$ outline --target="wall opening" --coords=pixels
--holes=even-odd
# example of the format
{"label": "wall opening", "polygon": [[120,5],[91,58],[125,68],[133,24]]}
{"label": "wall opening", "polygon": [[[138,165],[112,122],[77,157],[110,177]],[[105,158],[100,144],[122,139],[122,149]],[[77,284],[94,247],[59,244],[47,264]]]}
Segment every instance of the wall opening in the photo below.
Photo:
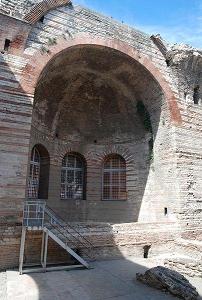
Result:
{"label": "wall opening", "polygon": [[4,47],[4,51],[6,51],[6,53],[9,49],[11,42],[9,39],[5,39]]}
{"label": "wall opening", "polygon": [[39,22],[44,23],[44,18],[46,17],[42,16],[39,21]]}
{"label": "wall opening", "polygon": [[195,104],[199,104],[200,96],[200,88],[198,84],[194,89],[193,99],[194,103]]}
{"label": "wall opening", "polygon": [[144,258],[148,258],[150,249],[151,249],[151,245],[145,245],[143,248],[144,252],[143,256]]}

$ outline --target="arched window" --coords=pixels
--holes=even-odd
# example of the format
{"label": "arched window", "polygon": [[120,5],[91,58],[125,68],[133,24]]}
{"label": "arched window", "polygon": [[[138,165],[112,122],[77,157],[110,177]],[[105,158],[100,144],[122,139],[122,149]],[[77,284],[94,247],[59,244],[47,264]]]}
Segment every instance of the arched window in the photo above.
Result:
{"label": "arched window", "polygon": [[61,199],[80,199],[80,200],[84,199],[84,178],[85,164],[83,159],[79,155],[70,153],[72,154],[67,154],[63,159],[62,163],[61,178]]}
{"label": "arched window", "polygon": [[30,167],[28,177],[28,188],[27,195],[29,199],[48,199],[49,177],[50,159],[49,154],[47,150],[43,145],[39,144],[38,144],[33,147],[31,154]]}
{"label": "arched window", "polygon": [[31,199],[37,199],[38,197],[39,188],[40,170],[40,156],[39,152],[35,146],[32,150],[31,157],[30,166],[30,170],[28,180],[28,198]]}
{"label": "arched window", "polygon": [[103,169],[103,186],[102,199],[105,200],[127,200],[126,183],[126,163],[123,157],[119,156],[121,155],[113,154],[115,155],[110,155],[105,159]]}

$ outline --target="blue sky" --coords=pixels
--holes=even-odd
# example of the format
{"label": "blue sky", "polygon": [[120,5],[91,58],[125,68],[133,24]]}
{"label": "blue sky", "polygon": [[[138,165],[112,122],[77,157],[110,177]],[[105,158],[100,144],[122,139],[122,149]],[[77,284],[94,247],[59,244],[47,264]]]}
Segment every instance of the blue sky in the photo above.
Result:
{"label": "blue sky", "polygon": [[113,18],[128,24],[149,34],[153,34],[160,33],[162,37],[173,43],[183,43],[192,45],[193,47],[202,48],[202,0],[73,0],[73,4],[80,4],[87,7],[109,16],[113,17]]}

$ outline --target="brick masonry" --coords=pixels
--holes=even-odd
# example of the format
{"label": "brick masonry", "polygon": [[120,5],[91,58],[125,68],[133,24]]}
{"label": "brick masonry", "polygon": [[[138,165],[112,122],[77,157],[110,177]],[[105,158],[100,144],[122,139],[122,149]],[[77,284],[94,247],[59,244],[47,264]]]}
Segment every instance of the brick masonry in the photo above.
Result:
{"label": "brick masonry", "polygon": [[[82,7],[69,4],[65,1],[28,1],[11,1],[1,0],[0,5],[0,142],[0,185],[1,255],[0,260],[2,268],[17,265],[19,249],[23,202],[26,196],[26,183],[31,149],[36,144],[42,144],[50,154],[50,176],[48,204],[56,210],[62,217],[72,221],[100,222],[118,224],[124,228],[124,236],[120,231],[115,235],[110,224],[110,249],[105,235],[92,234],[92,241],[96,246],[98,237],[102,245],[97,252],[101,258],[113,249],[114,255],[128,253],[142,255],[143,245],[152,244],[153,255],[174,249],[175,241],[180,237],[187,240],[200,239],[202,211],[200,187],[202,183],[201,168],[201,83],[201,53],[196,49],[168,45],[166,54],[162,43],[135,29]],[[111,106],[108,113],[118,106],[120,115],[116,120],[119,130],[116,135],[108,123],[109,130],[98,131],[99,126],[95,124],[95,136],[90,135],[89,141],[83,138],[82,123],[71,123],[73,129],[77,124],[81,130],[80,134],[75,135],[75,130],[71,131],[65,122],[64,115],[71,119],[67,103],[75,109],[82,108],[82,95],[86,95],[86,111],[82,111],[83,117],[88,116],[85,126],[92,129],[92,114],[88,115],[92,106],[97,112],[97,102],[89,98],[90,87],[97,96],[99,86],[109,86],[108,92],[99,96],[103,99],[109,99]],[[78,152],[85,157],[87,164],[87,201],[67,202],[59,200],[61,160],[68,151]],[[126,202],[101,202],[101,188],[102,162],[105,154],[117,153],[126,158],[128,198]],[[150,115],[154,137],[153,159],[149,160],[149,148],[148,144],[151,134],[146,131],[137,114],[136,104],[139,99],[143,101]],[[32,238],[34,253],[38,252],[40,236]],[[69,95],[75,93],[78,105],[74,107]],[[198,104],[194,103],[194,91],[198,88]],[[69,90],[65,89],[66,80],[74,82]],[[64,111],[62,122],[55,113]],[[81,90],[80,81],[86,82],[86,89]],[[53,255],[59,251],[55,246],[51,246]],[[9,48],[5,49],[5,39],[10,40]],[[111,100],[109,91],[113,91],[115,97]],[[55,139],[56,128],[59,132],[59,138]],[[44,13],[44,20],[36,22]],[[76,82],[75,69],[80,79]],[[99,144],[93,143],[96,135]],[[92,79],[91,84],[87,80],[89,75]],[[103,233],[106,225],[101,225]],[[101,63],[96,67],[96,60]],[[109,118],[115,122],[111,114]],[[27,257],[35,257],[33,253]],[[134,110],[133,118],[130,113]],[[3,253],[7,253],[6,260]],[[165,207],[168,212],[165,216]],[[126,222],[132,225],[127,227]]]}

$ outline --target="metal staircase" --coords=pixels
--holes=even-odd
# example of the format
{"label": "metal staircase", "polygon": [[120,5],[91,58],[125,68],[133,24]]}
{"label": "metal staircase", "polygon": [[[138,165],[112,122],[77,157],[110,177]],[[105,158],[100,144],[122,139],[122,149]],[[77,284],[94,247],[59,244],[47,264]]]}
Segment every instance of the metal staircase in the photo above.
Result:
{"label": "metal staircase", "polygon": [[[69,223],[66,222],[61,218],[50,208],[46,205],[45,201],[37,200],[32,201],[26,201],[24,205],[23,221],[21,241],[19,263],[19,270],[20,274],[36,271],[45,271],[62,269],[66,268],[66,269],[82,267],[89,268],[89,262],[93,260],[93,247],[92,243],[85,238],[76,228]],[[23,268],[24,253],[26,236],[26,232],[30,230],[42,231],[41,258],[41,268],[32,269],[24,271]],[[47,257],[48,241],[49,237],[55,241],[59,245],[69,253],[75,260],[79,262],[79,265],[68,266],[64,267],[58,267],[47,268]],[[77,252],[78,249],[85,249],[85,259],[82,257]]]}

